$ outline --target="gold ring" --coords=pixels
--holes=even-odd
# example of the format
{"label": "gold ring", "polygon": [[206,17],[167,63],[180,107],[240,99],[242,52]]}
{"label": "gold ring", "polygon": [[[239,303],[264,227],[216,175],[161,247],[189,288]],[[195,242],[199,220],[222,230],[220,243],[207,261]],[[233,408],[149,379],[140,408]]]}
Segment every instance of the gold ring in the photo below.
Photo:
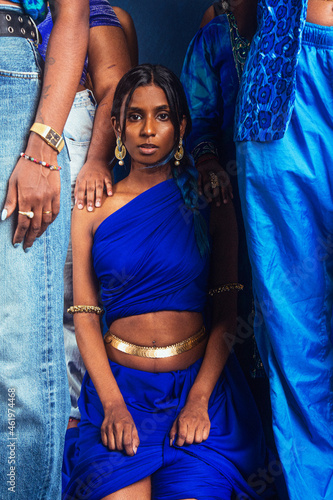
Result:
{"label": "gold ring", "polygon": [[34,217],[34,212],[32,211],[27,212],[23,211],[18,211],[19,214],[24,215],[31,219]]}
{"label": "gold ring", "polygon": [[214,189],[218,187],[219,186],[219,182],[218,177],[214,172],[209,172],[210,181],[212,189]]}
{"label": "gold ring", "polygon": [[44,214],[52,214],[52,211],[50,210],[46,211],[41,212]]}

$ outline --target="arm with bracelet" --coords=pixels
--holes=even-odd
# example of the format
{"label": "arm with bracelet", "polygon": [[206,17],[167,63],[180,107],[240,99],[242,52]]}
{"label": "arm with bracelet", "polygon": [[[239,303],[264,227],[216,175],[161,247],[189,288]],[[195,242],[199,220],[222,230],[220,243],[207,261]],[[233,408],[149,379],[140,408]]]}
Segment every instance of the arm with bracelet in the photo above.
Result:
{"label": "arm with bracelet", "polygon": [[13,240],[13,244],[21,243],[24,239],[24,249],[31,247],[37,237],[41,235],[56,218],[60,209],[60,178],[57,157],[63,146],[62,131],[72,104],[81,73],[87,49],[89,28],[89,0],[50,0],[50,7],[54,22],[46,55],[43,84],[35,120],[31,128],[24,154],[19,158],[21,151],[17,151],[18,161],[9,180],[7,196],[1,218],[5,219],[13,214],[16,208],[18,209],[18,221]]}
{"label": "arm with bracelet", "polygon": [[232,196],[232,190],[230,180],[220,161],[218,148],[222,143],[222,132],[228,119],[228,108],[225,115],[224,92],[221,92],[221,78],[220,73],[222,65],[228,66],[220,39],[220,24],[212,24],[199,31],[190,43],[183,66],[181,78],[186,94],[190,109],[192,121],[192,130],[187,140],[187,147],[192,153],[197,168],[199,172],[199,190],[203,191],[209,202],[213,200],[218,206],[221,202],[226,203]]}

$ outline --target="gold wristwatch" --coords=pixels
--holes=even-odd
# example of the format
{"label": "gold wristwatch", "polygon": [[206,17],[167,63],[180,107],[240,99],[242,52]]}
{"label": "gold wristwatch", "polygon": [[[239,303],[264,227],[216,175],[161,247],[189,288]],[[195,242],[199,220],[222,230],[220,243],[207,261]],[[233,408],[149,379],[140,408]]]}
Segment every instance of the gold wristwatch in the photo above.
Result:
{"label": "gold wristwatch", "polygon": [[62,136],[49,126],[44,124],[35,122],[30,129],[30,130],[38,135],[51,147],[59,153],[63,149],[64,145],[64,141]]}

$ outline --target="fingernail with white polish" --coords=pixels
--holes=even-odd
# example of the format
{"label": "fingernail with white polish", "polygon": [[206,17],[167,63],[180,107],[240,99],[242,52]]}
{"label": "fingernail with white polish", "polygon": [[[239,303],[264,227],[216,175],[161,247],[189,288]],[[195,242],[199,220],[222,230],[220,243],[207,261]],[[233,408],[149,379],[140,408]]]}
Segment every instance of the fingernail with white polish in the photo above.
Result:
{"label": "fingernail with white polish", "polygon": [[31,247],[26,247],[28,248],[25,248],[24,252],[25,250],[25,253],[28,253],[29,252]]}
{"label": "fingernail with white polish", "polygon": [[83,209],[83,204],[79,203],[78,205],[78,209]]}
{"label": "fingernail with white polish", "polygon": [[17,248],[21,245],[18,243],[17,243],[13,244],[14,249],[15,248]]}
{"label": "fingernail with white polish", "polygon": [[87,209],[90,213],[91,212],[93,211],[93,207],[92,206],[88,206]]}
{"label": "fingernail with white polish", "polygon": [[134,454],[138,453],[137,452],[137,447],[135,446],[134,445],[133,450]]}
{"label": "fingernail with white polish", "polygon": [[5,207],[2,211],[1,216],[1,220],[4,221],[7,217],[7,213],[8,213],[6,208]]}

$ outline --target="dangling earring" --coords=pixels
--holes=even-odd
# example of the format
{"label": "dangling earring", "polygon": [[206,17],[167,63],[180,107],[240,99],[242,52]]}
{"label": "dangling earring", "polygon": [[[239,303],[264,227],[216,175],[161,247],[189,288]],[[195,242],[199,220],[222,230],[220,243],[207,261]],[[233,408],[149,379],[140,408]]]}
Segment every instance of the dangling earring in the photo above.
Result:
{"label": "dangling earring", "polygon": [[120,136],[118,136],[117,139],[117,144],[115,150],[115,156],[119,161],[119,165],[121,166],[125,165],[124,164],[123,158],[124,159],[126,155],[126,149],[124,145],[121,140]]}
{"label": "dangling earring", "polygon": [[179,166],[180,164],[180,159],[181,161],[184,155],[184,149],[182,144],[182,138],[180,138],[179,143],[179,145],[177,150],[174,155],[175,161],[175,166]]}

